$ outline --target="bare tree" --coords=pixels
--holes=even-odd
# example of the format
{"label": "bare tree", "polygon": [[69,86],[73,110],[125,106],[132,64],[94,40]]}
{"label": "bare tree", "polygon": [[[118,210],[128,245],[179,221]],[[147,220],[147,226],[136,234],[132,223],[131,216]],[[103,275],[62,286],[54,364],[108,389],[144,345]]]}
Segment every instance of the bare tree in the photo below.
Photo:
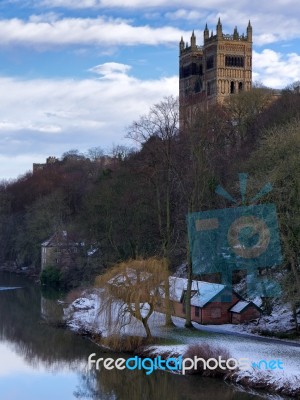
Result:
{"label": "bare tree", "polygon": [[102,148],[98,146],[97,147],[93,147],[89,149],[88,148],[87,154],[88,158],[92,161],[95,161],[99,159],[104,156],[104,152]]}
{"label": "bare tree", "polygon": [[[174,143],[178,133],[179,116],[178,99],[171,96],[166,98],[161,102],[152,107],[147,115],[143,115],[128,128],[128,137],[149,149],[149,158],[145,162],[145,167],[144,171],[147,171],[148,178],[153,185],[156,194],[157,206],[157,221],[161,239],[163,256],[170,265],[172,231],[171,214],[171,194],[174,178],[173,169],[174,171],[173,151]],[[166,279],[166,325],[172,325],[171,312],[169,298],[169,283]]]}
{"label": "bare tree", "polygon": [[[211,183],[213,182],[215,162],[221,147],[224,154],[224,146],[219,143],[219,135],[222,134],[222,141],[225,138],[226,130],[223,124],[223,118],[218,114],[221,109],[217,108],[213,114],[203,109],[195,107],[190,108],[187,117],[184,113],[180,114],[184,121],[184,126],[180,135],[181,149],[179,161],[176,166],[176,171],[177,179],[180,184],[182,194],[184,198],[184,208],[183,212],[188,214],[203,209],[211,200]],[[186,310],[186,317],[185,326],[191,329],[191,306],[190,302],[193,271],[192,270],[191,250],[192,246],[191,240],[187,233],[186,237],[187,271]]]}

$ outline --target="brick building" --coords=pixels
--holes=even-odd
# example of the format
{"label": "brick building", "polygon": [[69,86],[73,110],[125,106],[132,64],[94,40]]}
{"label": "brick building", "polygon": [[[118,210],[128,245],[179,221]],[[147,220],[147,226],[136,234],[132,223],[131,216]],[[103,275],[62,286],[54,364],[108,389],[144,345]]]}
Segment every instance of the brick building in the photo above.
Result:
{"label": "brick building", "polygon": [[[225,285],[214,283],[192,280],[191,311],[191,317],[192,321],[202,324],[214,324],[239,323],[258,318],[261,313],[261,309],[252,302],[246,300],[236,292]],[[180,317],[185,318],[186,300],[186,295],[187,279],[174,277],[170,277],[170,297],[172,304],[173,315]]]}

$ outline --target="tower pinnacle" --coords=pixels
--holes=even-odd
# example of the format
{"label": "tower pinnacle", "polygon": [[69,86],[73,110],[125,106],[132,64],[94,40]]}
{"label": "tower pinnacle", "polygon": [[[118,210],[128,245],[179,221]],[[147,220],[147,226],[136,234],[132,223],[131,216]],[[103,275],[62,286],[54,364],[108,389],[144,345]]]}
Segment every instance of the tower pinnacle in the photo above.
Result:
{"label": "tower pinnacle", "polygon": [[250,42],[252,42],[252,27],[250,21],[250,19],[247,27],[247,40]]}
{"label": "tower pinnacle", "polygon": [[180,51],[184,50],[184,41],[182,36],[179,44],[179,47]]}
{"label": "tower pinnacle", "polygon": [[196,47],[196,37],[194,33],[194,30],[193,30],[191,38],[191,47],[194,48]]}
{"label": "tower pinnacle", "polygon": [[204,42],[209,39],[209,32],[208,28],[207,23],[206,23],[204,31]]}
{"label": "tower pinnacle", "polygon": [[218,22],[216,27],[217,35],[218,37],[222,37],[222,26],[221,21],[219,16]]}
{"label": "tower pinnacle", "polygon": [[239,38],[239,34],[237,28],[237,26],[235,26],[233,35],[233,39],[237,40]]}

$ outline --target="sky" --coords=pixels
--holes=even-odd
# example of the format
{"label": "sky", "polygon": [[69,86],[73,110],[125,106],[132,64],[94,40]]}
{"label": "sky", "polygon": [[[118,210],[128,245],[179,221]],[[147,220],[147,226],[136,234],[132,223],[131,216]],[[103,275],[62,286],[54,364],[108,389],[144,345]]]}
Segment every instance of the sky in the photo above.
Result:
{"label": "sky", "polygon": [[247,1],[209,0],[203,2],[196,0],[0,0],[0,179],[14,179],[32,169],[32,163],[44,162],[49,155],[59,157],[65,152],[74,149],[85,154],[90,148],[100,147],[108,154],[115,145],[134,145],[125,138],[127,127],[142,114],[146,114],[152,105],[160,102],[165,96],[178,95],[178,45],[182,35],[185,41],[190,41],[191,31],[195,30],[198,45],[202,45],[203,31],[206,21],[210,30],[215,32],[217,20],[221,18],[224,33],[232,33],[236,25],[240,34],[245,33],[249,18],[253,27],[253,80],[274,88],[282,88],[300,79],[300,0]]}

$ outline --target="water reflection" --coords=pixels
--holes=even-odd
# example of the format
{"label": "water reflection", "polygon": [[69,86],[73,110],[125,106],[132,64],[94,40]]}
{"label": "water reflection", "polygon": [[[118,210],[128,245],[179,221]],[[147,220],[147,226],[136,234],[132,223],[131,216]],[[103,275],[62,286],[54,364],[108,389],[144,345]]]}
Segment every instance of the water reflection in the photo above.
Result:
{"label": "water reflection", "polygon": [[[28,363],[34,367],[41,363],[53,369],[56,365],[59,369],[63,364],[70,366],[76,366],[80,360],[85,361],[87,355],[92,349],[91,343],[87,341],[83,347],[82,343],[82,339],[68,331],[60,329],[47,325],[41,317],[41,307],[42,303],[41,299],[40,290],[38,286],[28,284],[25,280],[22,289],[14,290],[2,291],[0,295],[0,339],[8,341],[14,344],[15,351],[24,358]],[[19,276],[17,280],[22,280]],[[55,302],[51,303],[55,306]]]}
{"label": "water reflection", "polygon": [[[1,290],[0,295],[0,352],[2,365],[0,369],[0,381],[1,399],[9,398],[26,400],[45,399],[67,399],[132,400],[145,400],[168,399],[174,400],[193,399],[226,399],[240,400],[259,399],[260,397],[244,393],[218,380],[179,376],[157,371],[149,376],[142,371],[134,371],[104,370],[87,372],[85,367],[89,353],[97,353],[97,357],[102,357],[99,348],[89,341],[75,335],[70,331],[45,324],[45,319],[57,320],[60,316],[61,310],[55,301],[60,294],[49,292],[41,294],[39,286],[33,284],[23,278],[7,274],[0,274],[0,287],[12,287],[21,286],[21,289],[9,290]],[[106,354],[103,357],[113,357],[116,355]]]}
{"label": "water reflection", "polygon": [[182,400],[210,400],[214,399],[235,400],[239,400],[260,399],[261,397],[238,391],[232,386],[227,385],[220,381],[207,378],[200,378],[195,376],[189,377],[181,376],[163,372],[154,374],[147,376],[142,371],[131,371],[127,374],[121,374],[118,370],[105,371],[101,371],[96,374],[95,371],[89,374],[82,375],[80,387],[74,394],[77,399],[93,399],[110,400],[114,399],[123,400],[159,400],[163,399]]}

